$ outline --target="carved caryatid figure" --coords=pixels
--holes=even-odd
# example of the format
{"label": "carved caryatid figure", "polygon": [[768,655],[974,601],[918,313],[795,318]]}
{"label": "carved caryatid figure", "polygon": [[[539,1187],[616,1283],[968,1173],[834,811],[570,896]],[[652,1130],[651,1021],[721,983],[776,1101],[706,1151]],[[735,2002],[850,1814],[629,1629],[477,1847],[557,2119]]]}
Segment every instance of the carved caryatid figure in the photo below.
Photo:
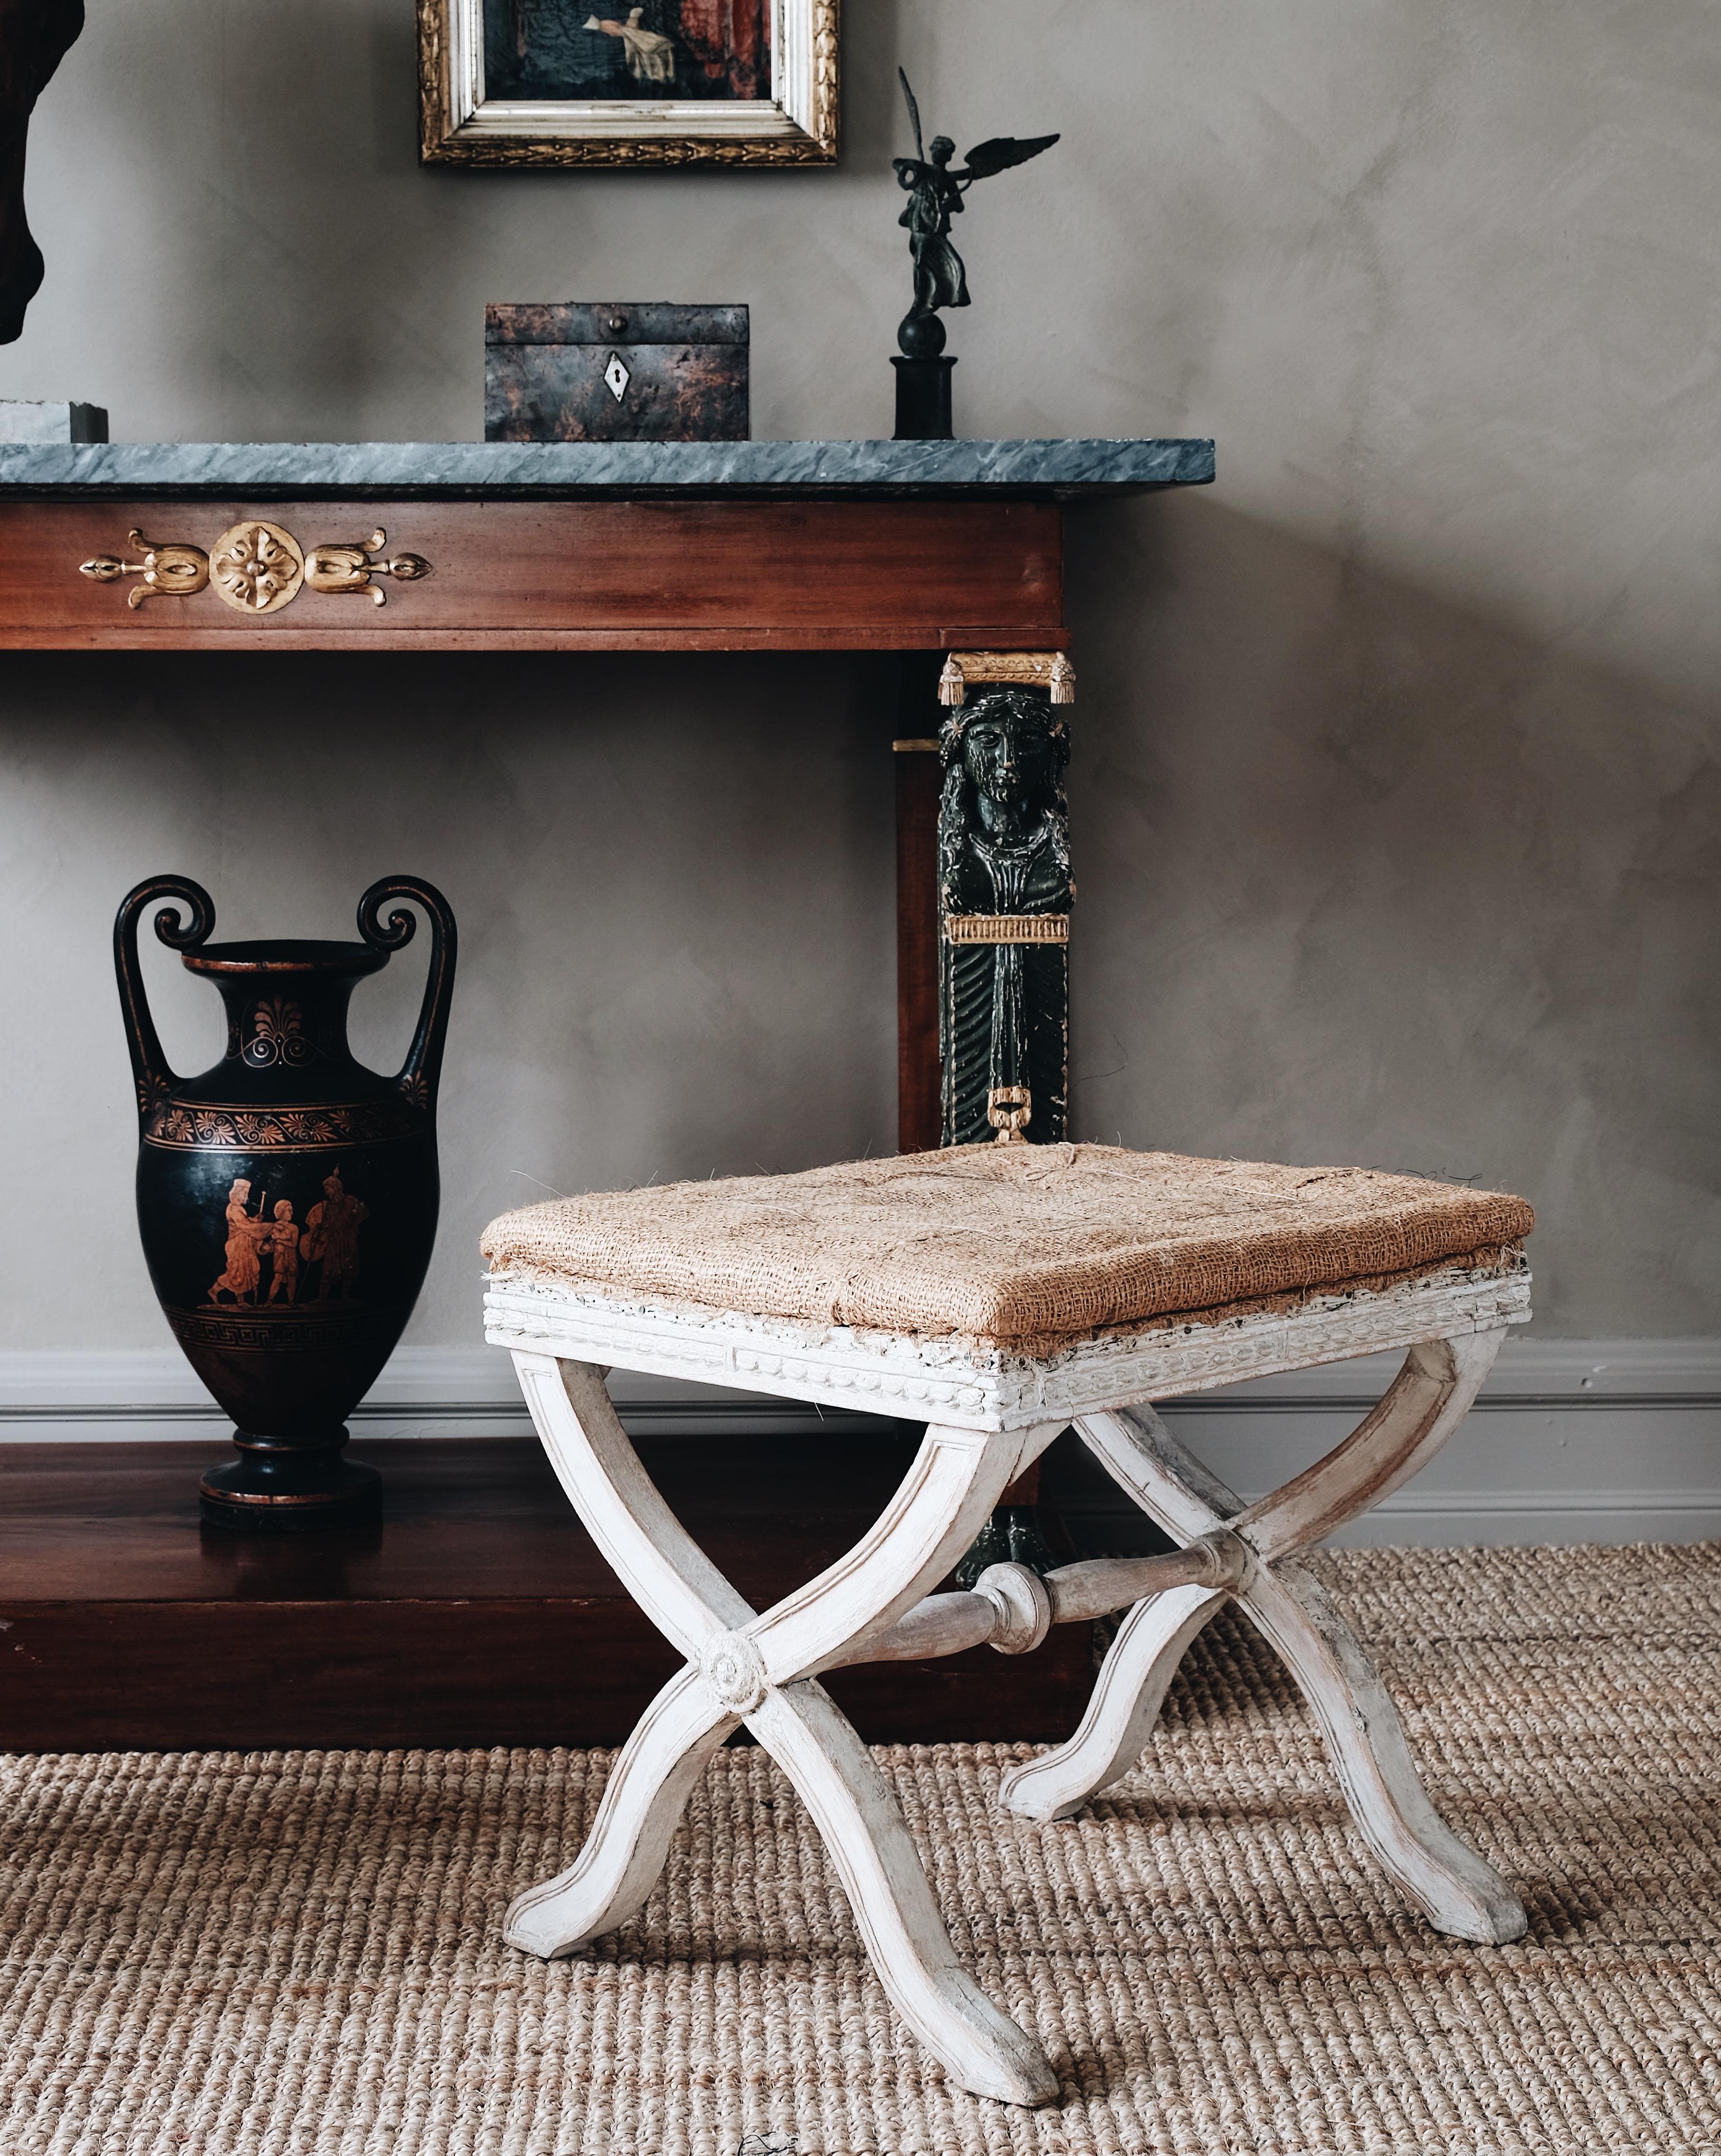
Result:
{"label": "carved caryatid figure", "polygon": [[14,341],[22,334],[26,311],[42,283],[45,265],[27,223],[24,203],[25,157],[28,122],[37,100],[85,25],[84,0],[0,0],[0,344]]}
{"label": "carved caryatid figure", "polygon": [[1068,1035],[1067,936],[1073,891],[1063,778],[1070,742],[1064,713],[1041,690],[991,688],[948,715],[940,740],[945,769],[939,827],[941,937],[940,1027],[945,1144],[1020,1137],[1058,1142],[1066,1136]]}

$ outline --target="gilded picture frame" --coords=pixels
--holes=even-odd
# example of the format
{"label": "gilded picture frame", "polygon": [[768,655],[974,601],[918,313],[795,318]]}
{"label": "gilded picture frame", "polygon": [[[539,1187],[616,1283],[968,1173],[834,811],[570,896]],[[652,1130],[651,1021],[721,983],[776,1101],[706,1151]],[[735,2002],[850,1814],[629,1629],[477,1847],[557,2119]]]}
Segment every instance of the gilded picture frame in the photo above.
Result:
{"label": "gilded picture frame", "polygon": [[633,0],[623,8],[602,0],[589,12],[583,0],[417,0],[423,162],[480,167],[725,166],[777,168],[833,164],[838,153],[838,0]]}

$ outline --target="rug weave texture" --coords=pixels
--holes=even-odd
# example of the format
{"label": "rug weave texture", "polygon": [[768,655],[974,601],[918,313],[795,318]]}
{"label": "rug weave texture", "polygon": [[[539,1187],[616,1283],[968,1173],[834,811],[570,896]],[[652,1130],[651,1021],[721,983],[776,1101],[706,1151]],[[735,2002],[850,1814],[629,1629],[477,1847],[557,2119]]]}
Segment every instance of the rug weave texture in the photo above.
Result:
{"label": "rug weave texture", "polygon": [[858,1327],[968,1337],[1045,1353],[1063,1340],[1176,1314],[1216,1312],[1301,1291],[1386,1284],[1465,1259],[1479,1269],[1510,1268],[1534,1221],[1530,1206],[1517,1197],[1362,1168],[1300,1168],[1194,1158],[1088,1144],[965,1147],[823,1168],[796,1174],[737,1178],[552,1200],[501,1216],[484,1231],[481,1250],[495,1273],[680,1299],[727,1310]]}
{"label": "rug weave texture", "polygon": [[761,1750],[720,1753],[691,1808],[663,1882],[626,1932],[566,1962],[545,1965],[501,1944],[499,1920],[511,1894],[569,1861],[593,1814],[612,1755],[545,1752],[59,1756],[4,1762],[0,1887],[0,2148],[9,2156],[1447,2156],[1721,2150],[1721,1547],[1626,1550],[1338,1553],[1317,1565],[1380,1653],[1438,1803],[1528,1899],[1528,1938],[1491,1949],[1440,1939],[1386,1887],[1348,1824],[1309,1718],[1244,1621],[1222,1617],[1195,1649],[1138,1771],[1079,1818],[1044,1828],[1011,1820],[993,1802],[1001,1771],[1034,1748],[957,1746],[881,1750],[967,1966],[1046,2047],[1063,2080],[1058,2102],[1030,2113],[956,2092],[893,2020],[812,1825]]}

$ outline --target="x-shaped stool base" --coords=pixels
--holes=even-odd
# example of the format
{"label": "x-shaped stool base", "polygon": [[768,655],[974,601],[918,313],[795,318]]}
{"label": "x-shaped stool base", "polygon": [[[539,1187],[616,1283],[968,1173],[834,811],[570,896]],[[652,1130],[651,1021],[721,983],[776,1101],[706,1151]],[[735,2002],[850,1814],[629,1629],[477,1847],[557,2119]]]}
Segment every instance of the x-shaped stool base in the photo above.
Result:
{"label": "x-shaped stool base", "polygon": [[817,1824],[848,1897],[875,1969],[903,2020],[964,2087],[976,2093],[1023,2104],[1043,2103],[1057,2092],[1057,2078],[1040,2048],[993,2005],[959,1963],[897,1802],[852,1725],[816,1680],[820,1671],[858,1660],[955,1565],[1007,1486],[1059,1431],[1059,1423],[1002,1433],[930,1426],[902,1486],[874,1527],[847,1556],[762,1615],[756,1614],[687,1534],[651,1483],[617,1416],[599,1367],[515,1352],[515,1366],[535,1422],[564,1488],[617,1577],[689,1661],[655,1697],[617,1760],[586,1845],[571,1869],[519,1897],[505,1919],[508,1942],[545,1957],[564,1954],[620,1925],[643,1903],[659,1875],[681,1814],[709,1759],[742,1722],[781,1766]]}
{"label": "x-shaped stool base", "polygon": [[[1073,1417],[1082,1437],[1122,1487],[1186,1548],[1167,1558],[1088,1561],[1040,1579],[1018,1565],[994,1566],[971,1594],[928,1594],[966,1549],[1003,1491],[1072,1418],[997,1430],[933,1423],[886,1513],[848,1554],[766,1613],[756,1613],[685,1532],[646,1474],[611,1404],[602,1366],[516,1344],[529,1330],[511,1296],[491,1297],[537,1430],[566,1493],[620,1580],[688,1661],[652,1702],[616,1763],[586,1847],[571,1869],[520,1896],[507,1914],[508,1941],[544,1957],[562,1955],[620,1925],[642,1906],[658,1877],[684,1805],[711,1756],[742,1722],[784,1769],[820,1830],[880,1979],[901,2018],[962,2087],[977,2094],[1032,2105],[1056,2094],[1056,2076],[1041,2049],[990,2000],[959,1964],[900,1810],[867,1748],[817,1678],[839,1664],[946,1653],[986,1640],[1011,1653],[1036,1645],[1051,1625],[1129,1608],[1075,1737],[1005,1778],[1001,1799],[1012,1811],[1042,1821],[1066,1816],[1136,1764],[1183,1651],[1224,1600],[1234,1598],[1283,1657],[1315,1710],[1358,1828],[1388,1874],[1441,1931],[1488,1943],[1520,1936],[1525,1913],[1503,1880],[1445,1826],[1423,1789],[1378,1671],[1358,1640],[1297,1556],[1380,1500],[1431,1458],[1466,1413],[1505,1334],[1500,1327],[1411,1346],[1400,1376],[1374,1411],[1334,1452],[1264,1499],[1247,1507],[1178,1445],[1149,1406],[1115,1406]],[[796,1363],[796,1389],[812,1392],[806,1368]]]}
{"label": "x-shaped stool base", "polygon": [[1498,1875],[1446,1827],[1425,1791],[1375,1663],[1317,1579],[1294,1559],[1411,1478],[1440,1447],[1467,1412],[1505,1336],[1499,1331],[1412,1348],[1396,1383],[1357,1430],[1309,1471],[1249,1507],[1176,1441],[1150,1406],[1082,1417],[1077,1425],[1088,1447],[1116,1481],[1160,1527],[1184,1543],[1225,1527],[1247,1544],[1251,1559],[1236,1587],[1183,1586],[1135,1604],[1111,1644],[1083,1722],[1070,1742],[1006,1777],[1000,1794],[1007,1809],[1038,1820],[1063,1818],[1133,1768],[1149,1741],[1167,1689],[1188,1645],[1227,1599],[1233,1598],[1284,1661],[1315,1713],[1355,1823],[1389,1877],[1446,1934],[1496,1944],[1521,1937],[1528,1922],[1522,1905]]}

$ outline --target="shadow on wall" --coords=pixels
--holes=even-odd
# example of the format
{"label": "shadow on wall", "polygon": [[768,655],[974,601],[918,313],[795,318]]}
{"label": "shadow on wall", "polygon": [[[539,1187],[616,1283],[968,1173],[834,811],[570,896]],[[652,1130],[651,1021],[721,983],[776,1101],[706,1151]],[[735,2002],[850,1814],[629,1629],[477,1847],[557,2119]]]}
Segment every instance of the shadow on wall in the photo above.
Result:
{"label": "shadow on wall", "polygon": [[1721,1322],[1721,701],[1688,706],[1200,497],[1101,506],[1071,515],[1068,593],[1081,684],[1071,791],[1079,897],[1073,951],[1076,1133],[1206,1152],[1363,1162],[1517,1188],[1535,1200],[1541,1329],[1555,1333],[1703,1334]]}

